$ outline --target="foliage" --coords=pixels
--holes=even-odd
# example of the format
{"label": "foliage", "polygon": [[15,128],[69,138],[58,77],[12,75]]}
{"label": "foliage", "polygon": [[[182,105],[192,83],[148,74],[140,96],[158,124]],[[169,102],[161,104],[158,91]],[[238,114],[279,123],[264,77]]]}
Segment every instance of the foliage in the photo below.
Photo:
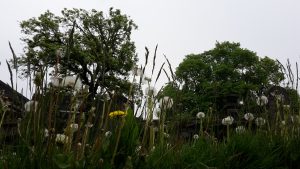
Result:
{"label": "foliage", "polygon": [[22,40],[25,42],[26,46],[24,49],[25,55],[17,58],[23,76],[29,76],[33,72],[37,71],[46,74],[50,68],[55,68],[55,73],[66,74],[73,73],[78,74],[84,84],[88,85],[90,94],[94,96],[98,89],[106,89],[109,91],[115,90],[128,91],[129,83],[126,79],[130,71],[137,60],[135,53],[135,46],[130,37],[132,30],[138,28],[128,16],[121,14],[120,10],[111,9],[106,17],[103,12],[99,12],[95,10],[88,11],[81,9],[65,9],[61,12],[63,16],[57,16],[48,11],[36,18],[32,18],[21,22],[22,33],[25,35]]}
{"label": "foliage", "polygon": [[[281,71],[281,68],[279,63],[267,57],[260,58],[253,52],[247,49],[241,48],[239,43],[223,42],[221,43],[217,42],[215,48],[200,54],[191,54],[186,56],[182,63],[176,68],[176,80],[179,82],[173,82],[180,84],[180,85],[170,85],[165,88],[167,95],[178,93],[181,97],[180,103],[183,104],[183,111],[194,114],[199,111],[206,111],[210,107],[215,107],[219,110],[218,106],[223,103],[219,103],[225,97],[229,95],[234,94],[242,99],[246,97],[249,90],[257,90],[264,86],[277,85],[284,79],[284,75]],[[178,89],[181,84],[182,87],[179,91]],[[213,104],[217,102],[217,106]]]}
{"label": "foliage", "polygon": [[256,168],[297,168],[297,164],[296,160],[300,157],[294,153],[300,150],[298,144],[294,143],[297,139],[299,142],[299,137],[293,138],[292,140],[286,141],[283,137],[277,136],[265,135],[259,132],[255,135],[248,133],[234,135],[228,143],[216,143],[210,140],[200,139],[193,143],[182,145],[175,145],[170,148],[158,148],[149,156],[147,165],[142,168],[187,168],[196,169],[201,168],[205,169],[210,168],[218,168],[222,169],[231,168],[245,168],[249,169]]}
{"label": "foliage", "polygon": [[[180,113],[185,110],[179,105],[174,105],[173,110],[164,111],[164,116],[170,116],[169,111],[177,112],[172,119],[160,119],[156,122],[151,117],[157,102],[157,97],[163,97],[162,93],[155,96],[150,92],[139,99],[146,99],[147,106],[140,111],[150,117],[146,120],[135,117],[137,109],[129,109],[130,99],[126,100],[124,107],[116,112],[112,107],[118,107],[118,103],[113,101],[115,97],[109,98],[101,98],[90,104],[92,108],[85,110],[88,92],[84,90],[75,90],[68,88],[61,88],[50,86],[46,91],[37,92],[34,98],[38,103],[36,109],[29,109],[24,118],[18,120],[16,128],[17,132],[15,136],[16,143],[11,143],[1,140],[0,163],[0,168],[39,168],[43,169],[72,168],[76,169],[91,168],[141,169],[156,168],[265,168],[298,168],[299,155],[300,127],[299,116],[294,116],[294,121],[286,121],[283,126],[282,121],[278,121],[270,128],[266,112],[252,112],[262,117],[256,117],[243,124],[243,120],[234,119],[235,124],[227,125],[225,130],[220,121],[212,114],[217,110],[213,107],[201,119],[185,114]],[[176,90],[168,96],[177,99],[185,94]],[[192,134],[200,134],[195,137],[181,137],[188,127]],[[177,84],[172,82],[164,90],[171,90],[182,88]],[[257,119],[262,119],[266,118],[266,124],[259,126],[255,123]],[[244,128],[243,132],[234,130],[236,123]],[[57,135],[63,135],[68,139],[57,141]],[[284,116],[288,118],[291,110],[286,109]],[[59,105],[69,100],[63,109]],[[76,125],[77,129],[73,131],[70,124]],[[198,121],[200,121],[201,130],[197,129]],[[115,114],[114,118],[109,118],[109,113]],[[187,125],[181,125],[183,121]]]}

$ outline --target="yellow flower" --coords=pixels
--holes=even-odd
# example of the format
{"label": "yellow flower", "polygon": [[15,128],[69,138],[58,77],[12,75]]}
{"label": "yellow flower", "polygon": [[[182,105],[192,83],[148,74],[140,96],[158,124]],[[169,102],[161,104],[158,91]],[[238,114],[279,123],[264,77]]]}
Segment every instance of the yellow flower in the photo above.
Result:
{"label": "yellow flower", "polygon": [[127,115],[127,113],[119,110],[120,111],[114,111],[110,113],[109,114],[110,119],[111,118],[118,117],[122,117]]}

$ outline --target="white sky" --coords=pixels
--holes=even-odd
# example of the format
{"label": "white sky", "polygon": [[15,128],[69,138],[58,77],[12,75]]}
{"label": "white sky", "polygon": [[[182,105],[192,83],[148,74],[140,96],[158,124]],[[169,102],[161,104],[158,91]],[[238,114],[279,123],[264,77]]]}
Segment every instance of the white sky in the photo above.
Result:
{"label": "white sky", "polygon": [[[130,16],[138,26],[138,30],[134,31],[132,37],[136,44],[138,55],[142,64],[144,59],[144,47],[148,46],[152,55],[156,44],[158,43],[157,70],[164,60],[163,53],[168,57],[174,69],[180,63],[187,54],[196,53],[201,53],[214,47],[216,41],[229,41],[240,42],[242,46],[256,52],[260,56],[268,56],[274,59],[276,58],[285,64],[288,57],[293,62],[299,61],[300,51],[300,0],[294,0],[205,0],[153,0],[149,1],[137,0],[0,0],[0,19],[1,23],[0,40],[0,59],[1,63],[0,68],[1,75],[0,80],[9,83],[9,75],[5,61],[12,57],[7,41],[10,41],[18,55],[22,54],[23,45],[20,40],[21,36],[19,22],[33,17],[37,17],[48,9],[52,12],[58,14],[64,8],[82,8],[88,10],[92,9],[108,11],[110,7],[121,9],[122,13]],[[26,82],[19,80],[18,83],[19,89],[26,86]],[[163,76],[159,83],[160,85],[167,81]]]}

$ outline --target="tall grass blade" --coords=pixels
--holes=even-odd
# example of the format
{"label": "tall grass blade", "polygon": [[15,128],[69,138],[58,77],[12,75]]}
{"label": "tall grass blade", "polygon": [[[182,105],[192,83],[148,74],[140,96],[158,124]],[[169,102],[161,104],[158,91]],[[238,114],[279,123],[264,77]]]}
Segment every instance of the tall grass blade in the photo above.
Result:
{"label": "tall grass blade", "polygon": [[143,75],[145,73],[145,69],[148,63],[149,51],[147,47],[145,47],[146,52],[145,55],[145,64],[143,68]]}
{"label": "tall grass blade", "polygon": [[164,68],[163,70],[164,72],[167,77],[169,82],[170,82],[170,78],[168,74]]}
{"label": "tall grass blade", "polygon": [[165,61],[160,68],[160,69],[156,78],[155,83],[155,85],[158,80],[160,76],[162,70],[165,63]]}
{"label": "tall grass blade", "polygon": [[158,45],[156,45],[154,55],[153,62],[153,66],[152,68],[151,79],[154,71],[156,61],[156,57]]}
{"label": "tall grass blade", "polygon": [[13,83],[13,76],[11,68],[9,63],[6,59],[6,61],[10,75],[10,79],[12,88],[14,88]]}
{"label": "tall grass blade", "polygon": [[292,84],[292,89],[294,86],[294,77],[293,73],[291,69],[291,65],[289,59],[287,59],[287,63],[288,75],[289,80]]}
{"label": "tall grass blade", "polygon": [[172,80],[174,81],[175,77],[174,73],[172,69],[172,67],[167,57],[166,56],[165,54],[164,56],[167,61],[169,68],[170,71],[172,76]]}
{"label": "tall grass blade", "polygon": [[298,69],[298,65],[296,61],[296,91],[298,91],[298,84],[299,78]]}
{"label": "tall grass blade", "polygon": [[17,69],[17,57],[14,51],[10,42],[9,41],[9,46],[13,56],[13,65],[14,69]]}

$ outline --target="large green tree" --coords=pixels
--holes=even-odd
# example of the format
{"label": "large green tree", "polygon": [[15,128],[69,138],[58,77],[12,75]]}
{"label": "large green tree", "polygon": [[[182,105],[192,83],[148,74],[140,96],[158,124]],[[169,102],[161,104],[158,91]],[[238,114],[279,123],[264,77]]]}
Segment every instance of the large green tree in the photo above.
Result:
{"label": "large green tree", "polygon": [[129,72],[137,60],[134,43],[131,39],[131,34],[132,30],[138,28],[128,16],[121,14],[120,10],[115,10],[111,8],[108,14],[94,10],[88,11],[81,9],[63,9],[60,17],[48,11],[36,18],[32,18],[21,22],[21,28],[24,35],[22,39],[27,46],[24,48],[25,54],[17,59],[22,73],[26,76],[31,75],[35,71],[48,70],[55,67],[58,61],[60,65],[59,74],[78,74],[84,84],[88,86],[90,95],[94,96],[99,88],[105,88],[109,91],[114,90],[128,90],[129,84],[126,78]]}
{"label": "large green tree", "polygon": [[[200,54],[193,54],[187,55],[183,61],[176,69],[176,79],[177,83],[170,83],[173,85],[169,85],[163,90],[169,95],[173,95],[182,106],[182,111],[189,112],[206,111],[208,107],[213,106],[217,102],[219,98],[233,94],[237,95],[241,99],[245,97],[250,90],[257,90],[263,86],[267,87],[269,84],[277,85],[284,79],[284,75],[281,71],[280,63],[271,59],[268,57],[261,58],[256,55],[256,53],[249,50],[241,48],[239,43],[224,42],[222,43],[217,42],[215,48]],[[180,91],[178,84],[181,84]]]}

